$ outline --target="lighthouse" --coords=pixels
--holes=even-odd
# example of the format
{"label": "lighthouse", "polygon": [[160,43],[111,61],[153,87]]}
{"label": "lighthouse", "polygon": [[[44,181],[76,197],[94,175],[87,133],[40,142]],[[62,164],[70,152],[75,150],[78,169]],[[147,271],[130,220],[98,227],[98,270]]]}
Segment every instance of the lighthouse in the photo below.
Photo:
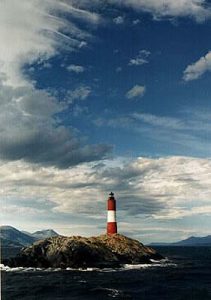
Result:
{"label": "lighthouse", "polygon": [[114,193],[111,192],[107,201],[107,234],[113,234],[117,233],[117,229],[116,214],[116,201],[114,197]]}

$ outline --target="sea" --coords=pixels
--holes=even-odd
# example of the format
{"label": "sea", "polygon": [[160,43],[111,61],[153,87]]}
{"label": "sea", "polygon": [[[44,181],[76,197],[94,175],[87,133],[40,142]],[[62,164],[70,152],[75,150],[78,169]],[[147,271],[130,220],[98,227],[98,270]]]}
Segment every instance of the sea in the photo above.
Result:
{"label": "sea", "polygon": [[85,270],[78,270],[68,269],[64,270],[58,269],[13,268],[1,265],[1,279],[2,283],[1,300],[61,300],[65,299],[90,300],[118,299],[161,300],[211,300],[211,247],[168,247],[153,247],[166,258],[160,262],[153,260],[151,264],[137,265],[125,265],[118,269],[106,269],[102,270],[89,268]]}

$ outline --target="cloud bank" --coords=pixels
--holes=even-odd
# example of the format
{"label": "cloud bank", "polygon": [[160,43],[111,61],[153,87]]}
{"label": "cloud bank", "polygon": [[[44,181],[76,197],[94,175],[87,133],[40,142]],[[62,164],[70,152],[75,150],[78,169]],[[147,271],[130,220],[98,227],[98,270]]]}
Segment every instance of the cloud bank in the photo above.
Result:
{"label": "cloud bank", "polygon": [[12,210],[14,205],[26,210],[30,207],[30,211],[37,210],[51,211],[58,214],[63,213],[69,214],[78,213],[94,218],[99,217],[105,214],[105,198],[108,192],[112,190],[117,193],[118,201],[118,208],[119,216],[132,217],[143,215],[153,219],[181,219],[187,216],[194,216],[198,214],[211,215],[210,197],[211,198],[210,188],[211,160],[187,157],[147,158],[142,157],[133,160],[113,161],[106,160],[103,164],[97,164],[89,163],[62,170],[51,167],[32,166],[31,164],[22,161],[12,162],[5,164],[2,160],[0,166],[0,182],[1,188],[0,192],[3,200],[7,194],[7,202],[3,205],[2,210]]}

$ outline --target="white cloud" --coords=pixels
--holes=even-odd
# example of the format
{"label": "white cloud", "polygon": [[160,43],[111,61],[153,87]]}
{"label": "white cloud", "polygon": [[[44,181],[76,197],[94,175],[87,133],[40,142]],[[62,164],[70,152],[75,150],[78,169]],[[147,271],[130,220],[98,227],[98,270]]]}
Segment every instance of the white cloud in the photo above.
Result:
{"label": "white cloud", "polygon": [[118,16],[114,18],[113,21],[115,24],[119,25],[124,23],[124,18],[122,16]]}
{"label": "white cloud", "polygon": [[86,41],[82,41],[80,42],[78,47],[81,48],[83,48],[87,46],[87,42]]}
{"label": "white cloud", "polygon": [[140,23],[141,22],[140,19],[136,19],[132,21],[133,25],[136,25]]}
{"label": "white cloud", "polygon": [[0,195],[3,200],[7,194],[7,201],[2,200],[2,209],[7,209],[8,215],[15,205],[21,209],[30,209],[30,213],[33,213],[33,209],[42,211],[42,214],[46,214],[46,218],[52,214],[57,214],[57,219],[62,214],[80,214],[94,218],[106,215],[105,204],[107,193],[111,190],[117,193],[119,222],[127,219],[133,221],[135,217],[142,215],[141,221],[146,216],[152,219],[181,219],[187,216],[207,215],[211,215],[211,207],[210,203],[211,193],[210,188],[211,160],[188,157],[172,157],[162,158],[138,158],[133,160],[115,161],[106,161],[102,164],[97,164],[89,163],[73,167],[63,170],[52,167],[43,167],[20,161],[6,163],[1,160],[0,167]]}
{"label": "white cloud", "polygon": [[91,93],[91,88],[88,86],[84,86],[82,85],[73,90],[68,91],[66,99],[69,102],[67,103],[72,103],[76,100],[85,100]]}
{"label": "white cloud", "polygon": [[148,58],[150,54],[150,51],[144,50],[140,50],[138,55],[135,58],[131,59],[130,58],[129,65],[131,66],[135,66],[133,65],[137,66],[142,65],[146,63],[148,63]]}
{"label": "white cloud", "polygon": [[157,115],[136,112],[136,113],[114,116],[105,119],[99,116],[94,122],[95,125],[100,126],[108,126],[119,130],[119,128],[126,130],[131,133],[132,132],[146,141],[150,141],[164,152],[168,149],[168,153],[175,154],[181,154],[199,156],[211,156],[211,142],[210,138],[211,134],[210,120],[211,116],[211,111],[207,109],[202,110],[199,108],[194,109],[188,109],[180,111],[177,118],[171,116]]}
{"label": "white cloud", "polygon": [[134,86],[134,87],[129,90],[126,94],[126,96],[128,99],[132,99],[138,97],[142,97],[144,94],[146,90],[145,86],[137,85]]}
{"label": "white cloud", "polygon": [[[31,1],[25,0],[2,0],[0,12],[0,40],[1,44],[0,51],[0,58],[1,72],[7,73],[7,84],[19,85],[32,84],[23,71],[25,64],[31,64],[39,60],[44,61],[57,54],[59,48],[65,48],[70,50],[85,47],[90,34],[78,27],[72,22],[65,19],[64,14],[68,14],[83,21],[95,23],[99,22],[99,15],[88,10],[92,5],[99,6],[98,0],[93,5],[90,2],[78,1],[76,6],[74,1],[67,2],[60,0],[56,1],[40,0]],[[194,18],[198,21],[202,21],[211,15],[209,7],[206,8],[206,1],[202,0],[183,0],[179,1],[169,0],[151,0],[147,1],[141,0],[124,0],[126,1],[111,0],[110,3],[125,5],[132,7],[136,10],[148,11],[156,17],[171,16],[190,16]],[[114,18],[114,23],[121,24],[125,21],[121,15]]]}
{"label": "white cloud", "polygon": [[209,51],[206,55],[200,58],[199,60],[192,64],[188,66],[187,67],[184,72],[183,78],[185,81],[189,81],[194,80],[199,78],[206,72],[211,71],[211,51]]}
{"label": "white cloud", "polygon": [[71,0],[69,4],[65,1],[33,0],[35,1],[2,0],[0,6],[0,64],[1,68],[0,85],[1,108],[0,113],[0,125],[2,129],[0,133],[0,155],[3,160],[22,160],[45,165],[53,165],[62,168],[89,160],[103,158],[109,146],[101,145],[86,145],[76,129],[63,126],[62,121],[57,115],[65,110],[76,99],[83,100],[87,98],[91,91],[90,87],[82,86],[68,93],[69,98],[67,102],[56,99],[49,91],[36,89],[30,78],[25,75],[24,70],[28,64],[37,63],[41,68],[51,66],[47,63],[49,58],[58,54],[59,50],[64,50],[72,51],[87,45],[86,40],[92,36],[70,20],[80,19],[80,22],[97,23],[99,19],[98,15],[88,10],[82,9]]}
{"label": "white cloud", "polygon": [[86,70],[85,69],[83,66],[71,64],[72,65],[67,66],[67,69],[69,72],[82,73]]}
{"label": "white cloud", "polygon": [[156,19],[164,17],[191,17],[198,22],[202,22],[211,17],[211,10],[208,1],[204,0],[181,0],[179,1],[171,0],[118,0],[110,0],[110,3],[131,7],[137,11],[145,11],[151,13]]}
{"label": "white cloud", "polygon": [[158,116],[150,114],[139,113],[135,113],[131,116],[135,119],[146,123],[153,126],[166,128],[179,130],[181,129],[185,129],[186,127],[185,123],[181,120],[176,118],[170,117]]}
{"label": "white cloud", "polygon": [[188,157],[172,157],[158,158],[137,158],[132,160],[127,158],[121,158],[113,160],[106,160],[101,163],[86,163],[66,169],[58,169],[54,167],[41,166],[21,161],[7,162],[0,160],[0,177],[1,219],[3,223],[12,225],[24,229],[34,230],[52,227],[62,234],[96,235],[106,231],[106,202],[108,194],[111,190],[115,193],[117,201],[117,216],[119,232],[147,242],[152,241],[178,240],[194,233],[201,235],[209,233],[210,227],[211,206],[210,202],[211,196],[210,186],[211,182],[211,160]]}
{"label": "white cloud", "polygon": [[185,217],[196,216],[198,215],[209,216],[211,215],[211,205],[206,205],[202,206],[198,206],[189,208],[187,207],[188,208],[173,207],[170,211],[169,209],[169,213],[165,215],[166,214],[162,215],[162,214],[158,216],[154,215],[153,217],[156,219],[169,220],[177,219],[181,219]]}
{"label": "white cloud", "polygon": [[189,109],[180,112],[180,117],[165,116],[157,115],[142,113],[133,113],[133,114],[129,116],[134,120],[141,121],[152,126],[159,128],[174,130],[183,131],[183,130],[200,132],[202,135],[203,131],[207,137],[210,132],[211,132],[211,128],[209,126],[209,122],[211,115],[211,111],[207,110],[206,111],[198,109]]}
{"label": "white cloud", "polygon": [[44,61],[57,54],[58,48],[67,48],[73,50],[84,45],[85,41],[90,35],[69,21],[61,17],[61,12],[82,20],[96,23],[100,18],[94,13],[74,7],[72,3],[68,4],[63,1],[51,0],[53,1],[43,0],[37,0],[33,1],[23,0],[2,0],[0,6],[0,40],[1,44],[0,51],[0,59],[1,71],[7,75],[7,83],[17,86],[31,84],[30,80],[24,75],[23,68],[25,64],[30,64],[42,60]]}

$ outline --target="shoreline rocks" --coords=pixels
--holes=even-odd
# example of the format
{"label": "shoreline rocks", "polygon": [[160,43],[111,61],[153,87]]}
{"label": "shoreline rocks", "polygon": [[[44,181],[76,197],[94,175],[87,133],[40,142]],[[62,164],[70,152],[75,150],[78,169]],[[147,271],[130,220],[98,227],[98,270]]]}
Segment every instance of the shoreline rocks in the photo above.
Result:
{"label": "shoreline rocks", "polygon": [[85,238],[87,237],[75,236],[69,237],[59,236],[48,238],[34,243],[28,247],[22,248],[19,254],[15,257],[8,260],[4,260],[3,263],[11,267],[33,267],[50,268],[48,267],[57,268],[86,268],[90,267],[103,268],[117,268],[124,264],[133,264],[150,263],[152,258],[153,259],[159,260],[164,258],[153,249],[144,245],[138,241],[119,234],[105,235],[107,234],[95,237]]}

